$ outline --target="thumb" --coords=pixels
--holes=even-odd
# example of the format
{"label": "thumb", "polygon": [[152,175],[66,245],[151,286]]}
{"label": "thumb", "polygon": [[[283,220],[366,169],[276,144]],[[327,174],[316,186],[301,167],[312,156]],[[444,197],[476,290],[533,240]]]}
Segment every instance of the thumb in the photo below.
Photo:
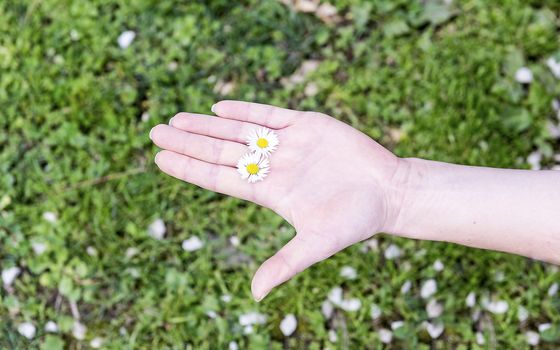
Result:
{"label": "thumb", "polygon": [[253,297],[257,301],[261,300],[275,287],[290,279],[297,274],[315,263],[327,258],[336,252],[332,243],[324,237],[316,235],[309,235],[297,234],[291,240],[274,255],[265,261],[258,269],[253,278],[251,288]]}

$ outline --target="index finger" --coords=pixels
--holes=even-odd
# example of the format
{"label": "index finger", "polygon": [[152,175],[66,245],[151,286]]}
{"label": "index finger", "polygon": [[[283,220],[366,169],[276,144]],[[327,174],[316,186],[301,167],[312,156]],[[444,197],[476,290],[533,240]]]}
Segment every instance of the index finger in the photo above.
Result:
{"label": "index finger", "polygon": [[278,129],[284,128],[290,125],[299,117],[300,117],[307,112],[297,111],[263,104],[241,101],[225,100],[217,103],[212,106],[212,111],[218,116],[224,118],[231,119],[258,124],[269,127],[269,128]]}

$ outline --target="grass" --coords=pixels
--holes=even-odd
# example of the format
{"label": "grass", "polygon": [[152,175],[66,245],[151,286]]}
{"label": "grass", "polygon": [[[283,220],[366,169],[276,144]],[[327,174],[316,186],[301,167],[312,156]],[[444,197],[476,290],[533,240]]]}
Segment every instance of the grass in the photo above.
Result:
{"label": "grass", "polygon": [[[546,122],[553,119],[551,100],[560,94],[560,86],[544,63],[559,52],[559,2],[507,0],[498,4],[480,0],[457,1],[445,6],[435,1],[334,0],[341,21],[326,23],[313,14],[294,12],[278,1],[110,1],[25,0],[0,2],[0,219],[0,267],[21,266],[22,272],[11,287],[0,290],[0,348],[84,349],[97,337],[104,338],[104,349],[222,349],[235,340],[241,349],[324,348],[336,349],[383,348],[377,331],[400,319],[405,322],[387,348],[443,349],[528,348],[524,333],[548,322],[553,327],[541,334],[541,348],[557,348],[560,335],[560,298],[546,293],[560,275],[556,267],[523,258],[444,244],[378,236],[378,250],[363,252],[359,244],[311,268],[257,304],[250,297],[250,279],[258,265],[290,238],[294,230],[269,210],[183,184],[158,172],[152,162],[155,151],[147,135],[153,125],[165,122],[179,110],[208,113],[211,105],[221,98],[242,99],[328,113],[369,134],[401,156],[414,156],[466,164],[527,168],[526,155],[540,149],[549,165],[560,147],[546,132]],[[446,330],[438,339],[431,339],[421,324],[428,318],[419,288],[429,277],[437,280],[436,299],[445,306],[441,318]],[[320,307],[331,289],[342,285],[345,295],[359,298],[363,305],[357,313],[336,310],[332,320],[325,320]],[[510,309],[500,316],[484,310],[475,322],[464,299],[471,290],[481,297],[507,301]],[[256,310],[268,316],[266,323],[245,334],[238,315]],[[300,84],[283,84],[306,60],[317,60],[320,66]],[[295,314],[299,325],[293,337],[283,337],[278,325],[287,313]],[[155,240],[147,234],[148,225],[161,217],[168,229],[164,240]],[[513,79],[516,69],[526,65],[534,72],[534,83],[524,87]],[[196,235],[206,242],[202,249],[191,253],[181,250],[181,242]],[[75,315],[74,304],[87,331],[84,341],[72,336]],[[127,29],[138,35],[128,49],[118,48],[117,36]],[[29,341],[16,331],[25,320],[37,326],[37,335]],[[397,244],[404,253],[396,260],[385,260],[383,252],[389,244]],[[339,270],[348,264],[358,270],[357,280],[349,281],[339,276]],[[42,329],[48,320],[56,321],[61,331],[49,335]],[[383,311],[380,319],[372,321],[369,307],[375,302]],[[520,323],[516,316],[520,305],[529,310],[529,319]],[[37,256],[31,247],[36,242],[47,244],[47,251]],[[54,224],[42,219],[45,212],[55,212],[59,220]],[[318,94],[310,96],[304,92],[310,81],[318,86]],[[439,273],[431,266],[438,258],[446,267]],[[399,291],[406,280],[413,284],[407,295]],[[337,342],[328,341],[330,328],[338,334]],[[484,335],[485,345],[477,344],[476,332]],[[242,243],[236,247],[229,242],[236,235]],[[138,254],[127,257],[128,248],[137,248]],[[223,294],[232,295],[229,304],[220,299]],[[230,92],[222,87],[229,82],[234,84]],[[218,313],[214,319],[207,316],[208,310]]]}

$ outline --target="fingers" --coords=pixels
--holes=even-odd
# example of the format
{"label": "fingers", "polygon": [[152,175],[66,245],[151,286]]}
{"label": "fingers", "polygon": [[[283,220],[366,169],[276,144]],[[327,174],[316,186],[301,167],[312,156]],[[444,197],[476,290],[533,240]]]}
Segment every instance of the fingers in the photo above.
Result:
{"label": "fingers", "polygon": [[241,143],[246,143],[247,136],[250,135],[251,131],[261,127],[255,124],[200,114],[186,113],[179,113],[170,120],[169,124],[175,128],[194,133],[208,136],[225,140],[229,140]]}
{"label": "fingers", "polygon": [[226,101],[221,101],[212,106],[212,111],[217,115],[223,118],[233,119],[241,121],[249,122],[269,127],[274,129],[278,129],[286,127],[292,123],[305,112],[296,111],[277,107],[269,105],[239,101],[224,100]]}
{"label": "fingers", "polygon": [[165,149],[207,162],[217,164],[231,166],[235,166],[240,157],[247,153],[247,147],[240,143],[205,136],[183,131],[170,126],[161,124],[155,127],[151,132],[150,136],[154,143],[159,147]]}
{"label": "fingers", "polygon": [[269,293],[271,289],[290,279],[297,274],[315,263],[325,259],[336,252],[335,245],[326,243],[329,242],[324,237],[312,235],[298,234],[291,240],[274,255],[262,264],[253,277],[251,288],[254,299],[260,301]]}
{"label": "fingers", "polygon": [[234,168],[222,165],[212,164],[167,150],[163,150],[156,155],[155,162],[162,171],[176,178],[196,185],[206,189],[228,195],[237,197],[242,199],[254,201],[253,188],[247,182],[242,180]]}

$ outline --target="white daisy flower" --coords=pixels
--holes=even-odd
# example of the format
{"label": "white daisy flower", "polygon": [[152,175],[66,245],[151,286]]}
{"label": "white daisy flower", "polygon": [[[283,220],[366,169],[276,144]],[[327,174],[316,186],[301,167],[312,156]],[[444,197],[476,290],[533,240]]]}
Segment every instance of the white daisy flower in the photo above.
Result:
{"label": "white daisy flower", "polygon": [[237,164],[237,170],[241,175],[243,179],[247,179],[248,183],[254,183],[258,181],[262,181],[267,175],[270,169],[270,164],[268,160],[260,155],[256,153],[248,153],[241,157]]}
{"label": "white daisy flower", "polygon": [[247,138],[247,144],[250,150],[256,153],[265,157],[269,157],[271,153],[277,149],[279,142],[277,135],[271,130],[265,127],[253,130]]}

